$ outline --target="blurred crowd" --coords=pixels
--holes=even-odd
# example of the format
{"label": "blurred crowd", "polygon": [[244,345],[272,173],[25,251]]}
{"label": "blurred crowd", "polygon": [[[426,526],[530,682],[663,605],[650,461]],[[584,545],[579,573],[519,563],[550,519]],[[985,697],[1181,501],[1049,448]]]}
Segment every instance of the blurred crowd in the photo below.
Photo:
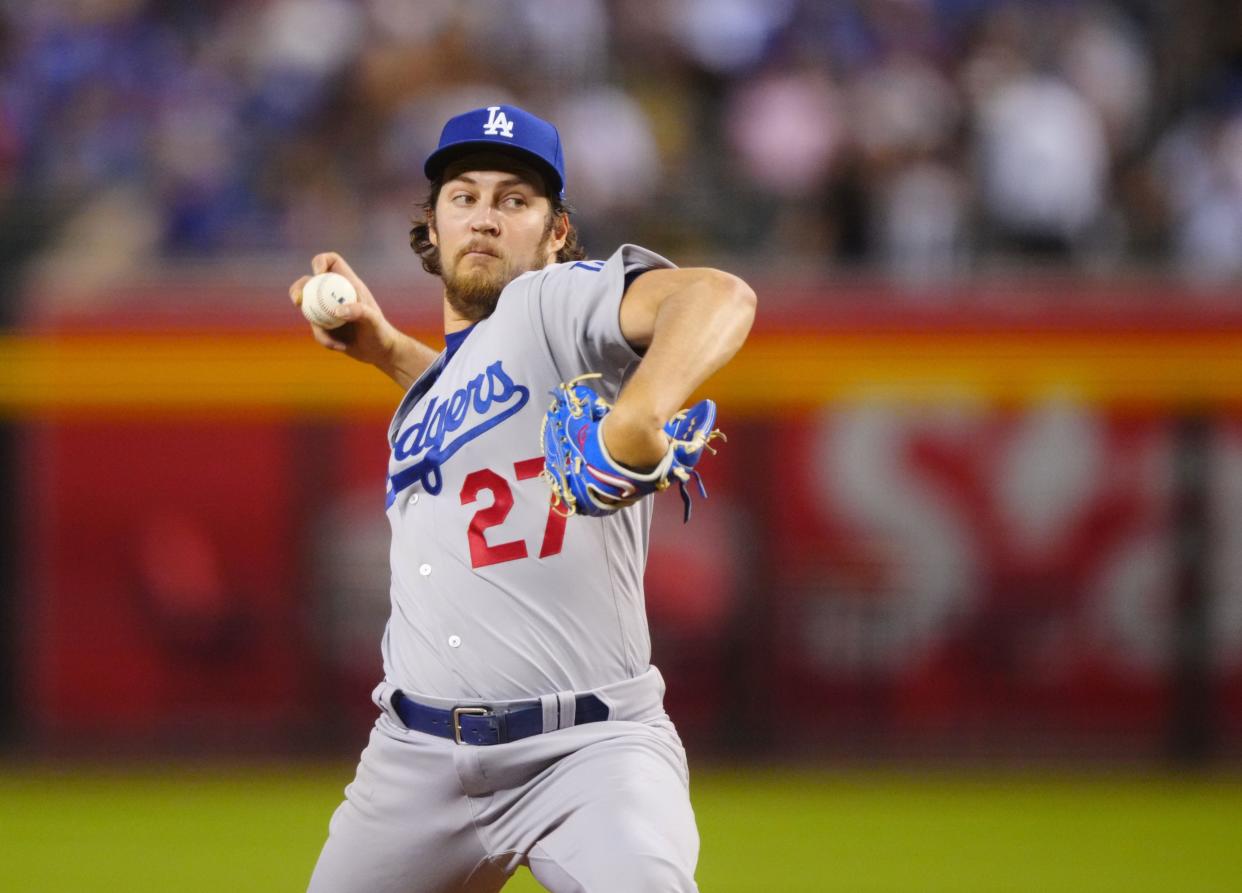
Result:
{"label": "blurred crowd", "polygon": [[862,267],[921,282],[1009,263],[1053,263],[1091,271],[1153,266],[1202,278],[1242,274],[1242,8],[1222,0],[536,0],[0,0],[0,263],[95,253],[125,266],[151,259],[270,256],[332,247],[368,256],[408,258],[408,219],[426,192],[420,165],[446,117],[471,107],[514,101],[558,123],[567,149],[568,195],[588,249],[602,255],[622,241],[642,242],[682,260],[726,257],[802,271]]}

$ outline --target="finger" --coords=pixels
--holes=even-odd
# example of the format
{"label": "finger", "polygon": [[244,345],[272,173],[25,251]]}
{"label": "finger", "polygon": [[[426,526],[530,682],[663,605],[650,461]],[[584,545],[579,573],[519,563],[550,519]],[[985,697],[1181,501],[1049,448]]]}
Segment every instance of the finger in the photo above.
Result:
{"label": "finger", "polygon": [[312,259],[311,265],[313,273],[317,275],[334,270],[334,263],[338,261],[344,262],[336,252],[326,252],[315,255]]}
{"label": "finger", "polygon": [[643,497],[641,495],[625,498],[614,497],[600,493],[597,494],[600,501],[611,507],[618,508],[628,507],[636,503]]}
{"label": "finger", "polygon": [[312,268],[316,273],[335,272],[355,280],[358,278],[352,268],[338,252],[325,252],[315,256],[312,261]]}
{"label": "finger", "polygon": [[331,350],[342,351],[346,350],[346,345],[335,338],[326,330],[318,326],[312,324],[311,328],[313,336],[316,342],[322,346]]}
{"label": "finger", "polygon": [[302,276],[291,285],[289,289],[289,295],[294,305],[300,307],[302,299],[303,290],[306,284],[310,280],[311,276]]}
{"label": "finger", "polygon": [[336,272],[354,280],[358,279],[357,275],[343,257],[334,253],[326,271]]}
{"label": "finger", "polygon": [[354,286],[360,303],[376,306],[378,305],[366,286],[341,255],[335,252],[325,252],[315,256],[312,261],[312,268],[316,274],[326,272],[335,272],[346,277]]}
{"label": "finger", "polygon": [[354,322],[362,320],[369,320],[372,313],[372,308],[368,305],[358,302],[350,302],[350,303],[339,305],[332,308],[333,315],[346,322]]}

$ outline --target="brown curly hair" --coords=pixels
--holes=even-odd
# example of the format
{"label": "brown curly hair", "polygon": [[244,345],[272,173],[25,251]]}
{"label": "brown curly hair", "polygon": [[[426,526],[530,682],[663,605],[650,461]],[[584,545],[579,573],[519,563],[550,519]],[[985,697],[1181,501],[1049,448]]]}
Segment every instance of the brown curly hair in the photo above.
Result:
{"label": "brown curly hair", "polygon": [[[430,220],[444,183],[442,176],[432,181],[428,198],[421,204],[422,218],[413,220],[410,232],[410,246],[420,258],[423,268],[432,275],[440,276],[442,272],[438,248],[430,240]],[[574,209],[549,189],[544,189],[550,198],[550,207],[545,227],[545,236],[550,233],[557,216],[567,217],[568,227],[565,243],[556,255],[556,263],[587,259],[586,249],[581,245],[576,227],[568,219]]]}

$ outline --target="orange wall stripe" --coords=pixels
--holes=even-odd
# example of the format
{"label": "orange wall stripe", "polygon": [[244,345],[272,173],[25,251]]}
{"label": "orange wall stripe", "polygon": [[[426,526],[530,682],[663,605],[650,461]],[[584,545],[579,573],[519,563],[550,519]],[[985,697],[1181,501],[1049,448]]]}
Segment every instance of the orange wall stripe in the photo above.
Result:
{"label": "orange wall stripe", "polygon": [[[756,414],[807,408],[834,402],[878,399],[918,403],[966,400],[1012,405],[1051,398],[1155,408],[1242,406],[1242,332],[915,332],[856,331],[812,334],[756,333],[736,359],[702,389],[731,413]],[[112,413],[230,413],[294,415],[388,414],[401,396],[396,387],[377,372],[322,349],[302,334],[197,332],[0,335],[0,413],[10,417],[57,415],[78,411]]]}

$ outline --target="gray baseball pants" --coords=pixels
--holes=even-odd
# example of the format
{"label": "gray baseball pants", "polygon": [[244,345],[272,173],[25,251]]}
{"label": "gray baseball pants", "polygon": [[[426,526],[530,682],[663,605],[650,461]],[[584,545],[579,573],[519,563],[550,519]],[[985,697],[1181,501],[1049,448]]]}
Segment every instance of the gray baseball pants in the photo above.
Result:
{"label": "gray baseball pants", "polygon": [[[526,863],[538,881],[552,893],[641,893],[698,891],[693,878],[700,844],[688,793],[688,774],[682,742],[662,707],[663,681],[654,667],[638,678],[594,691],[610,706],[610,720],[550,731],[511,743],[477,748],[404,728],[380,686],[376,701],[386,708],[377,722],[343,802],[332,817],[327,838],[307,893],[426,893],[499,891],[518,866]],[[434,706],[451,706],[451,701],[413,696]]]}

